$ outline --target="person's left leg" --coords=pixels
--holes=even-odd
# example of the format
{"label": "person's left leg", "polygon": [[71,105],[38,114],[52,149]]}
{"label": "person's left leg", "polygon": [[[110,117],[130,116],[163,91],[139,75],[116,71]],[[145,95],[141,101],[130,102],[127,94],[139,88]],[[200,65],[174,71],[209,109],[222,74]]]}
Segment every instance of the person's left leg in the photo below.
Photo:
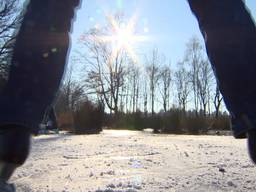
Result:
{"label": "person's left leg", "polygon": [[69,41],[69,33],[71,26],[75,8],[79,4],[79,0],[30,0],[21,26],[17,36],[12,59],[9,78],[5,87],[0,96],[0,181],[6,181],[9,179],[16,167],[22,165],[25,161],[29,152],[30,135],[38,129],[38,125],[42,121],[46,108],[51,105],[53,100],[60,85],[65,67],[66,59],[68,55]]}

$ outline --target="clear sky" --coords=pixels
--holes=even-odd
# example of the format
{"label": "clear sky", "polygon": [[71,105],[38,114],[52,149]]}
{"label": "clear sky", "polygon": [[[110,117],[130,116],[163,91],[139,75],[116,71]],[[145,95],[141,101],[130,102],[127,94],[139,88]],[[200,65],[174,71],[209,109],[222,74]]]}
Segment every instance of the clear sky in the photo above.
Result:
{"label": "clear sky", "polygon": [[[189,8],[188,4],[186,0],[83,0],[80,8],[77,13],[77,17],[73,27],[72,40],[73,49],[71,49],[71,56],[72,54],[72,50],[77,49],[76,45],[80,36],[89,29],[98,24],[103,25],[106,23],[105,16],[107,14],[114,14],[119,11],[123,11],[128,20],[132,15],[136,14],[138,18],[137,21],[137,33],[141,35],[146,35],[150,37],[150,41],[144,42],[137,46],[136,53],[139,56],[149,53],[154,47],[157,47],[161,53],[164,53],[174,66],[183,57],[185,49],[185,45],[192,36],[196,36],[202,39],[197,23]],[[256,18],[256,4],[255,0],[246,0],[246,3],[254,18]]]}

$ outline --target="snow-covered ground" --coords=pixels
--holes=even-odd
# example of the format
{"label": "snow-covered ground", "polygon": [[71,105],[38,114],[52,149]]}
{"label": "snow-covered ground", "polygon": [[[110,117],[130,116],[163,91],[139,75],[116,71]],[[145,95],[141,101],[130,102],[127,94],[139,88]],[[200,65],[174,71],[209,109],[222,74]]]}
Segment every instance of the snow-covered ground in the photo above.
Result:
{"label": "snow-covered ground", "polygon": [[24,166],[20,168],[12,178],[11,182],[15,183],[17,187],[17,191],[28,192],[85,192],[89,191],[94,192],[131,192],[144,191],[148,192],[183,191],[205,192],[214,191],[256,191],[256,168],[250,161],[247,155],[245,140],[236,140],[228,136],[188,136],[166,135],[156,135],[144,132],[126,131],[114,131],[108,130],[98,135],[93,135],[77,136],[60,134],[56,135],[40,136],[33,139],[33,145],[32,152],[28,160]]}

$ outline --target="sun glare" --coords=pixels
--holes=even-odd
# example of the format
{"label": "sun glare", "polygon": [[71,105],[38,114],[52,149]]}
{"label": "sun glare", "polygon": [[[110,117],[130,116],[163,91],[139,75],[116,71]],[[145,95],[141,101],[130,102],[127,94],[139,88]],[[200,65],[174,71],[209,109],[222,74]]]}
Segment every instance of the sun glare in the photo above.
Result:
{"label": "sun glare", "polygon": [[131,31],[125,28],[120,28],[117,33],[116,36],[116,40],[119,46],[122,47],[129,45],[131,45],[133,42],[133,35]]}
{"label": "sun glare", "polygon": [[148,36],[144,35],[136,35],[135,30],[137,18],[135,15],[130,18],[127,23],[121,23],[111,15],[107,15],[107,19],[111,26],[111,34],[102,36],[97,36],[97,37],[93,39],[97,41],[97,40],[111,43],[112,49],[112,57],[110,58],[114,59],[120,50],[124,50],[132,60],[135,63],[139,62],[138,61],[136,54],[134,50],[134,46],[138,45],[139,42],[143,42],[148,40]]}
{"label": "sun glare", "polygon": [[135,30],[137,18],[134,14],[129,20],[127,24],[123,23],[122,23],[118,25],[118,21],[112,16],[108,16],[108,20],[109,20],[113,28],[113,34],[112,34],[110,39],[112,39],[113,47],[113,56],[114,58],[116,53],[122,49],[124,49],[128,54],[135,64],[138,60],[134,50],[134,45],[140,42],[146,41],[148,38],[147,36],[143,35],[137,35],[135,32]]}

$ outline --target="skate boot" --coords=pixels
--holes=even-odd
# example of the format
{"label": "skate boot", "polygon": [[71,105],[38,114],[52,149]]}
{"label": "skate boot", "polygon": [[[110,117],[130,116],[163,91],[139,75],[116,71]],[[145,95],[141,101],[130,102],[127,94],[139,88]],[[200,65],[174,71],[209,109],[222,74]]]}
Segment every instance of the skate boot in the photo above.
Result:
{"label": "skate boot", "polygon": [[247,135],[248,139],[247,138],[248,142],[247,140],[248,144],[248,149],[249,155],[254,164],[256,164],[256,130],[249,130]]}
{"label": "skate boot", "polygon": [[241,117],[241,120],[243,124],[243,128],[244,127],[248,130],[247,133],[247,138],[248,152],[251,159],[254,164],[256,164],[256,129],[254,129],[254,125],[250,120],[247,115],[243,114]]}
{"label": "skate boot", "polygon": [[13,184],[9,184],[3,180],[0,180],[0,192],[15,192],[16,191],[14,185]]}
{"label": "skate boot", "polygon": [[16,169],[18,167],[22,165],[25,161],[29,153],[30,143],[30,139],[31,135],[30,132],[28,132],[26,128],[18,125],[3,125],[5,126],[0,126],[0,192],[15,192],[15,188],[13,184],[8,184],[8,181]]}

